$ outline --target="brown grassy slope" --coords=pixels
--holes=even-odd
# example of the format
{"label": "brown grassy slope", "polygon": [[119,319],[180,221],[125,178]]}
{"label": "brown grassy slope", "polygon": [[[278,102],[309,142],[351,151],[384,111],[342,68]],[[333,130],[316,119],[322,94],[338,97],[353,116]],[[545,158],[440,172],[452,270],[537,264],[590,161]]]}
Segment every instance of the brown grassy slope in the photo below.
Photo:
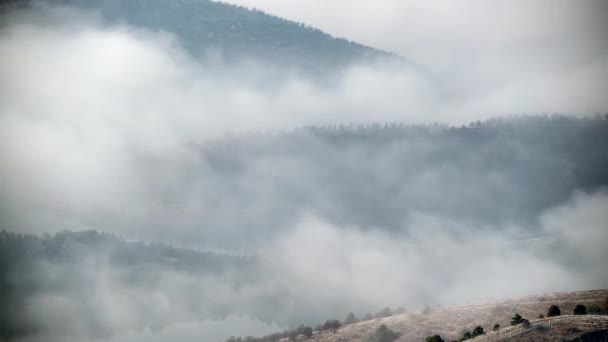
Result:
{"label": "brown grassy slope", "polygon": [[563,315],[572,314],[575,304],[582,304],[588,307],[592,304],[602,306],[608,296],[608,290],[597,290],[565,293],[556,293],[503,300],[477,305],[456,306],[433,309],[430,314],[408,313],[385,318],[362,322],[342,327],[336,332],[325,331],[315,335],[311,340],[318,342],[335,342],[362,341],[383,323],[391,329],[399,332],[403,335],[398,341],[405,342],[411,341],[420,342],[426,336],[438,334],[446,340],[456,340],[460,338],[464,329],[471,330],[480,324],[486,331],[490,331],[496,322],[502,327],[509,327],[510,319],[515,313],[519,313],[525,318],[532,320],[537,319],[541,313],[545,315],[549,306],[555,304],[559,306]]}
{"label": "brown grassy slope", "polygon": [[575,340],[588,333],[593,332],[604,331],[608,332],[608,316],[589,315],[581,316],[567,315],[557,317],[540,319],[531,321],[531,325],[530,329],[525,329],[520,325],[513,327],[506,328],[496,332],[491,332],[469,341],[473,342],[509,342],[558,341],[570,341]]}

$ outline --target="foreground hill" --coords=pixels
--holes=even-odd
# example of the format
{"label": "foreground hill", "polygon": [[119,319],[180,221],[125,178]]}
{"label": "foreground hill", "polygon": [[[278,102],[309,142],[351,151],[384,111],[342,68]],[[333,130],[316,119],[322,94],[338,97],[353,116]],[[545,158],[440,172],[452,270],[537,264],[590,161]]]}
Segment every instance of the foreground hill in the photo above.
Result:
{"label": "foreground hill", "polygon": [[557,317],[545,318],[530,321],[531,324],[530,329],[519,325],[491,332],[471,340],[475,342],[490,341],[500,341],[504,342],[519,341],[519,342],[550,341],[580,342],[587,341],[591,342],[595,341],[599,342],[608,340],[608,315],[566,315]]}
{"label": "foreground hill", "polygon": [[[571,316],[574,308],[578,303],[593,308],[602,308],[601,313],[608,313],[605,306],[608,295],[608,290],[548,294],[496,301],[478,305],[466,305],[432,309],[426,314],[415,312],[366,321],[341,327],[336,332],[325,331],[314,334],[310,341],[329,342],[365,341],[382,324],[403,335],[396,341],[422,341],[425,337],[438,334],[446,341],[459,340],[463,331],[471,331],[478,326],[482,326],[488,334],[470,340],[476,341],[560,341],[565,338],[573,340],[587,333],[608,329],[608,316]],[[510,327],[510,320],[517,312],[532,322],[530,331],[519,326]],[[550,305],[559,305],[563,316],[536,320],[541,314],[546,315]],[[497,332],[491,332],[493,327],[497,322],[502,328]]]}
{"label": "foreground hill", "polygon": [[180,44],[193,54],[218,53],[228,60],[253,59],[276,66],[283,66],[299,68],[314,72],[326,71],[355,62],[393,55],[344,39],[333,37],[315,28],[306,25],[263,13],[261,11],[209,0],[64,0],[3,0],[2,5],[30,3],[34,6],[42,4],[61,5],[98,12],[106,22],[116,24],[127,24],[153,31],[162,31],[174,34],[179,40]]}

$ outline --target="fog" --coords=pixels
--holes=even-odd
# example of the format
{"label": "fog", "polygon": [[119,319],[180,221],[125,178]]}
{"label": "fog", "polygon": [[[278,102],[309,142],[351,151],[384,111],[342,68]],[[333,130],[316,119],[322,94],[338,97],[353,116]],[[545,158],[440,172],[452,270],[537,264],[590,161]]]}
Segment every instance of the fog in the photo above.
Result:
{"label": "fog", "polygon": [[[163,268],[130,267],[107,263],[103,250],[86,254],[75,264],[43,264],[35,276],[41,281],[50,282],[55,289],[27,299],[24,317],[45,327],[51,334],[39,338],[64,340],[66,334],[77,340],[87,339],[90,334],[114,341],[144,341],[174,338],[187,341],[205,338],[213,340],[233,335],[260,335],[302,323],[313,324],[331,318],[342,318],[345,312],[372,313],[386,306],[403,306],[409,311],[419,310],[426,305],[451,305],[551,291],[568,291],[605,287],[608,280],[605,270],[608,195],[603,191],[591,195],[577,194],[567,203],[542,213],[540,234],[531,237],[527,227],[513,226],[481,231],[461,222],[423,215],[415,217],[406,230],[395,235],[380,231],[365,231],[334,226],[311,216],[303,217],[294,228],[269,240],[252,270],[255,275],[224,273],[220,276],[199,275]],[[69,285],[58,287],[58,279]],[[236,286],[239,277],[247,280]]]}
{"label": "fog", "polygon": [[[22,340],[79,340],[101,337],[110,341],[221,340],[231,335],[260,335],[303,323],[314,324],[355,311],[359,316],[389,306],[416,310],[428,305],[446,305],[531,294],[607,287],[608,197],[602,181],[577,172],[575,163],[557,151],[510,141],[504,153],[524,165],[541,165],[539,172],[490,165],[491,144],[463,153],[468,144],[428,139],[387,142],[380,151],[356,144],[341,149],[308,132],[282,141],[284,134],[300,127],[399,122],[410,124],[440,123],[456,126],[512,114],[559,112],[585,117],[608,108],[605,92],[608,78],[608,55],[598,34],[603,28],[590,6],[577,12],[564,34],[592,33],[588,40],[564,47],[556,36],[562,33],[528,11],[524,27],[510,33],[479,30],[480,23],[464,23],[475,10],[438,32],[436,23],[421,19],[418,25],[429,30],[406,35],[403,41],[393,42],[398,24],[414,16],[391,18],[379,27],[382,39],[373,42],[370,35],[348,23],[330,30],[403,54],[419,66],[387,61],[352,65],[326,83],[295,69],[271,66],[251,59],[229,64],[216,55],[192,56],[171,33],[150,31],[124,24],[110,25],[94,13],[57,8],[11,17],[0,30],[0,230],[38,234],[95,228],[134,240],[169,243],[194,249],[257,255],[247,277],[229,270],[217,277],[165,269],[152,270],[115,267],[101,250],[91,269],[88,258],[69,267],[44,263],[31,278],[43,287],[63,278],[63,287],[28,298],[24,318],[43,326],[50,335],[30,336]],[[582,151],[599,156],[589,168],[602,175],[606,166],[601,138],[595,148]],[[551,165],[562,183],[539,186],[544,192],[533,191]],[[305,11],[299,19],[324,27],[329,24],[322,15]],[[385,2],[378,17],[390,12],[410,13],[395,2]],[[597,48],[571,58],[560,49],[583,49],[596,43]],[[559,3],[554,14],[557,21],[565,20],[569,5]],[[467,49],[474,42],[499,45],[482,51]],[[292,8],[277,2],[269,7],[281,15]],[[504,25],[511,28],[515,10],[508,10]],[[443,37],[451,27],[468,28]],[[425,13],[439,10],[410,4]],[[355,14],[369,9],[357,2]],[[365,21],[365,29],[381,21]],[[129,278],[142,272],[145,280]]]}
{"label": "fog", "polygon": [[[309,1],[305,0],[286,1],[276,0],[229,0],[230,3],[257,8],[293,20],[308,23],[334,35],[351,39],[378,48],[395,52],[426,68],[440,85],[437,90],[454,102],[486,114],[497,111],[508,114],[530,111],[527,103],[539,101],[546,105],[541,111],[571,112],[604,110],[591,107],[606,108],[599,95],[606,86],[605,77],[608,46],[603,38],[608,31],[608,9],[605,1],[595,0],[581,2],[541,0],[518,0],[505,3],[477,0],[468,0],[455,3],[429,3],[423,0],[380,0],[371,2],[362,0]],[[585,100],[576,105],[560,97],[559,93],[578,98],[585,95]],[[454,114],[464,112],[450,104]]]}

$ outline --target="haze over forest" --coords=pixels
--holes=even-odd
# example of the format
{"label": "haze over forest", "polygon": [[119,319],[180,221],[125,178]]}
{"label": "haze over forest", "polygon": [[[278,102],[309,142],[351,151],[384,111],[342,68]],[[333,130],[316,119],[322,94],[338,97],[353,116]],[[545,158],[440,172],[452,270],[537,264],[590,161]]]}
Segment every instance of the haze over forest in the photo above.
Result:
{"label": "haze over forest", "polygon": [[523,295],[608,288],[608,99],[605,95],[608,83],[608,7],[604,1],[514,1],[503,3],[471,0],[458,3],[415,1],[234,0],[227,3],[204,0],[2,0],[0,4],[0,302],[0,337],[22,341],[224,341],[230,336],[261,335],[306,324],[402,306],[408,310]]}

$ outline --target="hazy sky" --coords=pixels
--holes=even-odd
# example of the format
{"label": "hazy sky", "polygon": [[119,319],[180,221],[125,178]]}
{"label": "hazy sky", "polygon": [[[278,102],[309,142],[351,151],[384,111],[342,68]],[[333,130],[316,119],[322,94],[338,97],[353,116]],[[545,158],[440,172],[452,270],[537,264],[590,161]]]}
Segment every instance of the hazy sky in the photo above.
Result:
{"label": "hazy sky", "polygon": [[[454,53],[466,53],[469,58],[484,57],[482,55],[512,53],[516,50],[525,49],[521,54],[526,54],[569,47],[601,48],[605,52],[606,44],[601,38],[605,30],[608,5],[605,1],[526,0],[498,1],[467,0],[458,2],[413,0],[384,0],[372,1],[350,0],[294,0],[290,1],[276,0],[229,0],[225,2],[263,9],[265,12],[317,27],[333,35],[343,37],[375,47],[395,52],[423,63],[448,63],[456,61]],[[569,55],[581,57],[598,51],[587,51],[575,50]],[[563,53],[558,56],[545,56],[554,60],[567,58]]]}
{"label": "hazy sky", "polygon": [[[527,110],[526,106],[513,106],[513,99],[517,98],[518,102],[541,101],[557,104],[566,96],[576,97],[587,93],[583,106],[560,103],[563,111],[583,112],[600,110],[607,105],[596,92],[607,88],[608,52],[608,2],[597,0],[586,1],[544,0],[487,1],[477,0],[456,1],[394,0],[361,1],[357,0],[228,0],[227,2],[261,9],[270,13],[317,27],[333,35],[356,41],[370,46],[395,52],[425,67],[442,86],[441,95],[468,104],[474,109],[487,112],[494,105],[505,107],[510,102],[512,111]],[[554,110],[546,106],[547,111]]]}

